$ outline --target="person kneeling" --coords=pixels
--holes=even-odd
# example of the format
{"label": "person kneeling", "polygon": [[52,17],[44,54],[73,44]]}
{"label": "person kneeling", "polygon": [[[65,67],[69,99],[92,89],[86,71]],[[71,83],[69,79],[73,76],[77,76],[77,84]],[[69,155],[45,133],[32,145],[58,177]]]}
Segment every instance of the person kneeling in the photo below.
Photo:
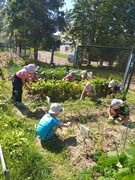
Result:
{"label": "person kneeling", "polygon": [[109,87],[107,94],[108,95],[114,98],[115,98],[116,95],[121,92],[121,89],[119,85],[114,82],[114,80],[112,80],[109,82],[108,89]]}
{"label": "person kneeling", "polygon": [[109,120],[110,119],[114,119],[114,120],[118,118],[120,118],[120,120],[125,120],[125,121],[129,120],[129,113],[130,111],[128,105],[123,102],[122,100],[118,99],[113,99],[111,103],[111,105],[108,109]]}
{"label": "person kneeling", "polygon": [[54,103],[50,105],[49,113],[44,115],[39,122],[36,130],[38,138],[42,140],[53,140],[53,138],[54,132],[58,129],[56,128],[68,127],[72,126],[72,123],[71,122],[63,123],[61,120],[57,119],[60,113],[64,110],[59,103]]}

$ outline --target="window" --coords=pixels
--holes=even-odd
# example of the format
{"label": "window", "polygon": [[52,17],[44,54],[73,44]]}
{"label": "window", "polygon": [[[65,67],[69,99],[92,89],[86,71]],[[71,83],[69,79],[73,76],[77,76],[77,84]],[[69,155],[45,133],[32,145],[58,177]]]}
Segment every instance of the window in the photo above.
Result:
{"label": "window", "polygon": [[65,52],[69,50],[69,47],[66,46],[65,48]]}

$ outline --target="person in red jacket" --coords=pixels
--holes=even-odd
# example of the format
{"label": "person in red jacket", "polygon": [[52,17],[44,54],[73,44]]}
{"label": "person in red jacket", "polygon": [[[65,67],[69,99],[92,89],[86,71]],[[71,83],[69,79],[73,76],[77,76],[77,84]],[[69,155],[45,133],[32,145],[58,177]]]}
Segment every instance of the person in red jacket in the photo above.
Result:
{"label": "person in red jacket", "polygon": [[63,78],[63,80],[67,81],[72,82],[74,81],[76,76],[76,72],[72,71],[68,74],[68,75]]}

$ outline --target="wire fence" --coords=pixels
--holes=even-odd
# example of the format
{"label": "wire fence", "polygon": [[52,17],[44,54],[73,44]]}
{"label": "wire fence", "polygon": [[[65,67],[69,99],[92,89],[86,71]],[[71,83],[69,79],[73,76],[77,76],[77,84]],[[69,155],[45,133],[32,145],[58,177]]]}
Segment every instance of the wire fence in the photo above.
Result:
{"label": "wire fence", "polygon": [[76,66],[84,66],[84,62],[87,62],[87,66],[92,66],[92,63],[95,62],[95,66],[102,68],[114,69],[118,71],[125,71],[127,64],[129,58],[131,53],[132,53],[132,49],[130,48],[122,48],[116,47],[98,46],[86,46],[78,45],[76,51]]}

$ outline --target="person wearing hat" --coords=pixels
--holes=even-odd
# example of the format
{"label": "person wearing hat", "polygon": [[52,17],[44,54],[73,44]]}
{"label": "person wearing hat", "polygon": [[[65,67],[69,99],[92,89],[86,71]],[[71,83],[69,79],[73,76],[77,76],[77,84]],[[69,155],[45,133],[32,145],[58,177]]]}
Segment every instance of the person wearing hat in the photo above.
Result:
{"label": "person wearing hat", "polygon": [[71,71],[68,75],[63,78],[64,82],[65,81],[73,82],[74,81],[76,76],[76,72],[75,71]]}
{"label": "person wearing hat", "polygon": [[30,89],[30,74],[31,74],[35,73],[36,69],[36,68],[35,64],[30,64],[26,66],[24,66],[24,68],[20,70],[13,76],[12,81],[12,95],[11,99],[13,99],[18,107],[24,107],[25,105],[22,101],[23,86],[25,86],[29,91]]}
{"label": "person wearing hat", "polygon": [[49,113],[44,115],[39,122],[37,127],[36,130],[38,138],[42,140],[53,140],[53,136],[55,131],[56,131],[57,128],[68,127],[72,126],[72,123],[70,122],[64,123],[60,120],[58,118],[59,114],[64,110],[59,103],[52,103],[49,110]]}
{"label": "person wearing hat", "polygon": [[87,82],[82,91],[80,99],[81,100],[87,96],[92,97],[96,94],[95,88],[94,85],[93,85],[89,82]]}
{"label": "person wearing hat", "polygon": [[88,79],[87,78],[87,70],[83,70],[81,73],[81,76],[82,80]]}
{"label": "person wearing hat", "polygon": [[129,106],[126,104],[120,99],[114,99],[111,101],[111,105],[108,109],[108,111],[109,119],[113,119],[114,120],[118,118],[120,118],[120,120],[127,120],[129,119],[129,115],[130,109],[129,111]]}
{"label": "person wearing hat", "polygon": [[87,70],[83,70],[81,73],[81,76],[82,80],[88,79],[92,79],[92,72],[87,72]]}
{"label": "person wearing hat", "polygon": [[121,93],[120,86],[116,84],[114,80],[111,80],[109,83],[108,87],[109,89],[107,93],[107,95],[109,95],[113,97],[115,97],[117,93],[118,94],[120,91]]}

